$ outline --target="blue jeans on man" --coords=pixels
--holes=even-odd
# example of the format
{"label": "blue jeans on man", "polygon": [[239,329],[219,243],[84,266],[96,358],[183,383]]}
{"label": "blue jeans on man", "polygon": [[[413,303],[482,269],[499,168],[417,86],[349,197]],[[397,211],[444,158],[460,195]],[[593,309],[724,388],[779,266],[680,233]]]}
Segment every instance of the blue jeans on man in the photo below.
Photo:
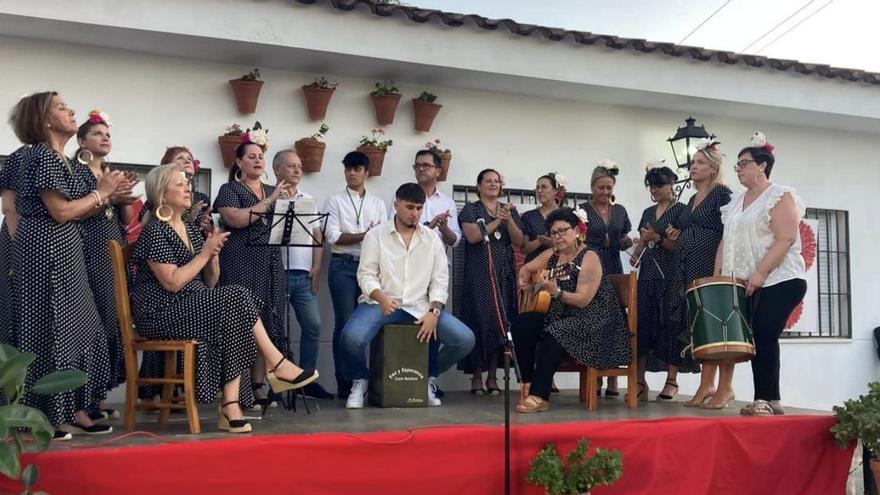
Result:
{"label": "blue jeans on man", "polygon": [[308,271],[302,270],[288,270],[289,302],[294,311],[298,323],[301,329],[299,361],[299,366],[305,369],[316,368],[321,325],[319,307],[317,298],[311,291],[312,282]]}
{"label": "blue jeans on man", "polygon": [[[386,324],[413,324],[416,318],[402,309],[398,309],[388,316],[384,316],[378,304],[360,303],[357,307],[344,327],[342,334],[341,345],[345,354],[347,377],[352,380],[367,379],[369,374],[366,358],[365,348]],[[472,330],[450,313],[442,310],[437,326],[437,339],[442,345],[436,354],[429,353],[429,376],[435,378],[470,353],[475,343],[475,338]]]}
{"label": "blue jeans on man", "polygon": [[352,256],[332,254],[329,262],[328,279],[328,286],[330,291],[334,314],[334,327],[332,345],[336,379],[338,388],[337,395],[342,398],[347,397],[351,386],[351,382],[348,376],[344,354],[340,342],[342,331],[357,305],[357,300],[361,292],[357,280],[357,272],[359,261]]}

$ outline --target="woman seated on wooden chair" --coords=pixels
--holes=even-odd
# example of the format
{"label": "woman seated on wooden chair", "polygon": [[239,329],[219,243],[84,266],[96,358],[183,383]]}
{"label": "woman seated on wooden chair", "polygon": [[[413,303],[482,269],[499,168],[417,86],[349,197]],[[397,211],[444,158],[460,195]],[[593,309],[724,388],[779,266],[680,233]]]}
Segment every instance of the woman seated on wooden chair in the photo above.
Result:
{"label": "woman seated on wooden chair", "polygon": [[614,289],[604,276],[599,257],[582,243],[586,233],[585,214],[579,210],[577,214],[571,208],[561,208],[551,213],[546,220],[553,247],[522,267],[518,279],[520,289],[532,290],[537,286],[552,298],[545,318],[535,318],[531,312],[516,320],[512,328],[516,353],[523,380],[523,389],[517,411],[522,413],[543,412],[549,409],[549,400],[553,375],[567,354],[584,364],[594,368],[605,369],[627,364],[631,358],[630,336],[626,326],[624,313]]}
{"label": "woman seated on wooden chair", "polygon": [[222,402],[219,410],[218,428],[234,433],[251,432],[251,426],[243,417],[239,396],[241,382],[249,386],[249,371],[259,351],[268,363],[275,364],[266,377],[275,393],[303,387],[318,377],[317,370],[304,370],[284,358],[281,352],[272,344],[259,317],[260,303],[245,288],[233,285],[216,288],[220,270],[218,256],[229,234],[215,230],[204,239],[197,224],[182,221],[183,212],[191,205],[191,191],[187,179],[173,163],[155,168],[146,176],[145,185],[148,202],[158,207],[148,212],[131,261],[133,270],[130,287],[133,316],[138,333],[148,339],[197,340],[198,344],[196,364],[196,394],[198,402],[209,403],[215,401],[217,392],[222,389]]}

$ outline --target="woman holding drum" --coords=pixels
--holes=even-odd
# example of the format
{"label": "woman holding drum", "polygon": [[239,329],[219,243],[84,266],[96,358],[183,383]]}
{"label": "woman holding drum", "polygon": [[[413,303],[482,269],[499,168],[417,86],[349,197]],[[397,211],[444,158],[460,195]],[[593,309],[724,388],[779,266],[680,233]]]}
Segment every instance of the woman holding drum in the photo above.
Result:
{"label": "woman holding drum", "polygon": [[724,236],[716,254],[715,269],[718,275],[742,278],[745,282],[745,294],[749,296],[750,320],[754,334],[756,351],[752,364],[755,394],[753,403],[740,411],[745,415],[766,416],[783,413],[780,403],[779,376],[780,364],[779,337],[791,312],[802,300],[806,291],[805,268],[801,252],[799,225],[805,211],[803,204],[793,188],[772,183],[769,179],[775,160],[773,149],[762,133],[758,132],[751,137],[749,146],[740,151],[735,168],[739,181],[746,189],[721,209],[724,226]]}

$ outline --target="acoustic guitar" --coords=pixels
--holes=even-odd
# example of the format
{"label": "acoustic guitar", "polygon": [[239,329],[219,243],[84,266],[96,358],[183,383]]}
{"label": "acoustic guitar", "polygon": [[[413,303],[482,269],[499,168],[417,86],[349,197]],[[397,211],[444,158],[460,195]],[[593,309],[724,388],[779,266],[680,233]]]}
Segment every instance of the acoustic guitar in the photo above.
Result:
{"label": "acoustic guitar", "polygon": [[[529,289],[524,289],[520,291],[519,313],[534,312],[545,314],[548,312],[552,298],[550,293],[541,289],[541,280],[540,273],[533,273],[530,283],[533,286]],[[544,274],[544,281],[564,279],[575,274],[575,277],[580,270],[581,266],[572,261],[563,265],[559,265],[547,270],[541,270]]]}

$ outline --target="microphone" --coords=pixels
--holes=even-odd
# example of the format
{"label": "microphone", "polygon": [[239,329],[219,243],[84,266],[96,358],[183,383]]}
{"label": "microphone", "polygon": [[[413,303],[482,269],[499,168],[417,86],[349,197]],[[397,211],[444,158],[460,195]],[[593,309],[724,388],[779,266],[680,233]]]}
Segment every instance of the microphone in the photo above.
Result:
{"label": "microphone", "polygon": [[490,242],[485,220],[482,218],[478,218],[476,223],[480,230],[481,234],[483,238],[483,242],[487,244]]}

